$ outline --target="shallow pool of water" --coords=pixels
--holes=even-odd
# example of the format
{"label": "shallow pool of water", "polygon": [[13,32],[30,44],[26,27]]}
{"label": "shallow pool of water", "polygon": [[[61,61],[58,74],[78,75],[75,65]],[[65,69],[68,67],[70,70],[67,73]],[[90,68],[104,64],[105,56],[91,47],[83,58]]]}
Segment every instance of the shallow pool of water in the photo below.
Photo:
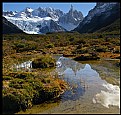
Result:
{"label": "shallow pool of water", "polygon": [[119,93],[120,95],[120,90],[119,86],[113,85],[109,83],[103,79],[102,81],[101,75],[103,75],[110,74],[119,79],[116,80],[119,80],[120,76],[119,68],[115,69],[113,66],[112,62],[102,61],[103,62],[94,61],[93,63],[89,62],[83,62],[85,63],[77,62],[69,58],[66,58],[62,56],[60,57],[56,57],[57,61],[59,64],[52,72],[52,74],[57,73],[58,73],[60,79],[64,79],[69,85],[70,89],[66,91],[62,94],[58,100],[49,101],[42,104],[36,105],[35,105],[30,109],[26,110],[25,112],[21,111],[19,113],[45,113],[119,113],[120,104],[120,98]]}

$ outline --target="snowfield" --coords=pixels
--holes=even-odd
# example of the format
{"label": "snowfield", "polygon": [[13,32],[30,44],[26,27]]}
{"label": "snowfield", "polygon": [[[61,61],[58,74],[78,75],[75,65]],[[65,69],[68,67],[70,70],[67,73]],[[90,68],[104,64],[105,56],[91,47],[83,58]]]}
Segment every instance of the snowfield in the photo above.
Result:
{"label": "snowfield", "polygon": [[[3,16],[9,21],[15,25],[26,33],[35,34],[40,34],[49,32],[53,32],[68,31],[72,30],[77,27],[77,23],[78,25],[81,19],[82,21],[83,17],[83,16],[81,12],[73,9],[72,5],[71,8],[68,13],[63,13],[61,10],[52,8],[51,7],[45,8],[43,8],[39,7],[38,9],[34,9],[28,8],[28,7],[23,10],[19,12],[7,11],[3,11]],[[59,19],[61,18],[62,17],[61,23]],[[65,20],[66,17],[66,22]],[[71,20],[68,20],[69,19]]]}

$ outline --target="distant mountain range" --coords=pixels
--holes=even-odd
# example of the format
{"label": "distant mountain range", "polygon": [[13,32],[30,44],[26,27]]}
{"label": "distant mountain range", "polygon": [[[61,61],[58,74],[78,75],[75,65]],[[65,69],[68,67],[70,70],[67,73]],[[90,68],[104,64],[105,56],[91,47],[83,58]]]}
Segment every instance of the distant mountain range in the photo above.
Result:
{"label": "distant mountain range", "polygon": [[74,9],[72,5],[68,13],[62,13],[64,12],[58,9],[54,9],[49,7],[50,8],[42,8],[40,7],[36,9],[26,8],[23,10],[19,12],[6,11],[3,12],[3,16],[9,21],[14,24],[22,30],[27,33],[39,34],[43,33],[52,32],[69,31],[74,29],[83,19],[83,14],[81,12]]}
{"label": "distant mountain range", "polygon": [[36,9],[26,8],[23,10],[19,12],[5,11],[3,13],[3,28],[4,33],[11,33],[11,31],[16,30],[14,31],[20,32],[24,31],[25,33],[34,34],[41,34],[51,32],[71,31],[77,31],[80,33],[84,33],[101,32],[120,31],[120,3],[113,2],[107,3],[102,3],[98,2],[94,8],[90,10],[87,16],[85,17],[83,17],[83,15],[81,11],[78,11],[74,9],[72,5],[68,13],[64,13],[64,12],[58,9],[48,8],[42,8],[40,7]]}
{"label": "distant mountain range", "polygon": [[[77,31],[81,33],[90,33],[94,32],[98,31],[96,32],[109,31],[114,31],[115,28],[120,29],[120,25],[117,24],[120,24],[120,3],[115,3],[111,2],[113,3],[97,3],[95,7],[91,10],[90,10],[88,14],[83,20],[74,30],[75,31]],[[119,26],[114,28],[113,28],[115,24],[115,26]],[[115,22],[116,21],[118,22]]]}

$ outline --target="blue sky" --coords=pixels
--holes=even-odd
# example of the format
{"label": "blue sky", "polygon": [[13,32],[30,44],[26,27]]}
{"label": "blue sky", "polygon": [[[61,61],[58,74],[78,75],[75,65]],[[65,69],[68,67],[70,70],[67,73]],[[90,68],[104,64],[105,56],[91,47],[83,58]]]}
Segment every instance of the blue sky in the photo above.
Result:
{"label": "blue sky", "polygon": [[36,3],[28,2],[29,3],[25,2],[25,3],[20,2],[16,3],[12,2],[6,2],[4,3],[3,1],[2,7],[3,5],[3,10],[6,11],[20,11],[26,8],[27,7],[29,7],[33,9],[37,9],[39,7],[43,7],[43,8],[47,7],[51,7],[57,9],[59,9],[66,13],[67,12],[68,12],[71,6],[71,4],[73,5],[74,9],[81,11],[83,14],[83,16],[85,16],[89,13],[87,12],[92,9],[97,4],[94,2],[85,2],[87,3],[81,2],[76,3],[72,2],[74,3],[69,2],[65,3],[61,3],[57,2],[59,3],[53,3],[55,2],[51,3],[44,2],[46,3],[42,2],[44,3],[34,2]]}

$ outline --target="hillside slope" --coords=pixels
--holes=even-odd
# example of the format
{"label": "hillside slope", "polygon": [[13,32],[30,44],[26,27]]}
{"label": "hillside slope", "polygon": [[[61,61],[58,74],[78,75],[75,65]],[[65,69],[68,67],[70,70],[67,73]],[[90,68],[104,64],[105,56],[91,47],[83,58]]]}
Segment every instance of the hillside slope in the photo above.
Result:
{"label": "hillside slope", "polygon": [[102,28],[103,28],[113,23],[118,19],[120,18],[120,4],[118,3],[97,3],[97,5],[91,10],[90,10],[88,14],[79,25],[78,27],[73,30],[76,31],[77,31],[81,33],[91,33],[101,29]]}
{"label": "hillside slope", "polygon": [[115,31],[119,32],[120,30],[120,18],[116,20],[116,21],[109,25],[100,29],[97,31],[95,32],[110,32]]}
{"label": "hillside slope", "polygon": [[3,23],[2,21],[3,27],[3,32],[2,30],[3,34],[7,34],[18,33],[25,33],[21,30],[15,25],[10,22],[5,18],[3,16]]}

